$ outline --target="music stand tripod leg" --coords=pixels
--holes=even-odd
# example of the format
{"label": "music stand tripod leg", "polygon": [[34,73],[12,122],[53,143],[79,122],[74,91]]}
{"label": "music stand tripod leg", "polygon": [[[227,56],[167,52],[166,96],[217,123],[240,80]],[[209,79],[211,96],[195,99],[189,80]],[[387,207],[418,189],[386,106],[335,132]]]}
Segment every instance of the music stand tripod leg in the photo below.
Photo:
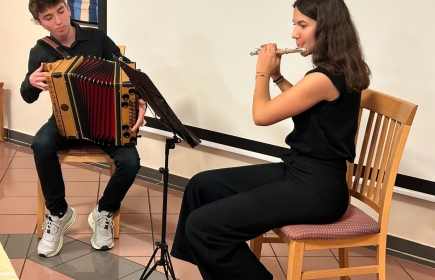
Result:
{"label": "music stand tripod leg", "polygon": [[[174,135],[174,138],[167,138],[165,148],[165,167],[160,168],[159,172],[163,174],[163,197],[162,226],[161,241],[155,243],[156,247],[154,252],[145,268],[140,280],[144,280],[148,278],[155,269],[159,266],[163,266],[166,277],[167,280],[169,280],[168,271],[173,280],[176,280],[174,271],[166,242],[166,229],[167,207],[168,185],[168,179],[169,171],[168,166],[169,150],[175,148],[175,144],[182,141]],[[156,254],[161,249],[161,254],[160,259],[156,261],[154,265],[149,269],[151,263]]]}

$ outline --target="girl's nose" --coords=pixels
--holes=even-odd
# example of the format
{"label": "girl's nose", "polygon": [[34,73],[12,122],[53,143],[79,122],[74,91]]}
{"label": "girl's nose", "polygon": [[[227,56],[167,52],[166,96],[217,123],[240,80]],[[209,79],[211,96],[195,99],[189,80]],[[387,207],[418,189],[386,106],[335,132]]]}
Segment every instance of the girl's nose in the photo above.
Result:
{"label": "girl's nose", "polygon": [[295,39],[299,38],[299,33],[296,28],[297,27],[294,27],[292,33],[292,38]]}

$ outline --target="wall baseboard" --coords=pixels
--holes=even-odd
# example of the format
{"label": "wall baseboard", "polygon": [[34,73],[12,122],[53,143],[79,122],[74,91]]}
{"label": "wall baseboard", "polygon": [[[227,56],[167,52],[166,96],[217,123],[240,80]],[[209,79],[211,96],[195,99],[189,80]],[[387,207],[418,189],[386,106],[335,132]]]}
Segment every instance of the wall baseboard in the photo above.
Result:
{"label": "wall baseboard", "polygon": [[[435,268],[435,248],[390,235],[387,236],[387,250],[389,255],[398,257],[404,259],[430,267]],[[13,143],[21,146],[30,147],[33,139],[33,136],[7,129],[4,129],[4,133],[7,142]],[[162,174],[157,170],[142,166],[141,167],[137,176],[138,179],[144,180],[162,186],[163,184]],[[174,190],[183,192],[189,179],[175,175],[169,173],[169,178],[168,187]],[[109,169],[109,166],[105,164],[90,164],[102,168]]]}

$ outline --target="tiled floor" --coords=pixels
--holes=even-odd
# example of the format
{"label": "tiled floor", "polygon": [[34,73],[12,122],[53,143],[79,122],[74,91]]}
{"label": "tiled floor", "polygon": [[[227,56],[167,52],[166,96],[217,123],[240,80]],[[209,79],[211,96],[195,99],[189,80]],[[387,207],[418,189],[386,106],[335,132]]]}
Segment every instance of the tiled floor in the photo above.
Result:
{"label": "tiled floor", "polygon": [[[19,278],[23,280],[48,279],[64,280],[62,279],[120,279],[127,280],[140,278],[146,265],[154,251],[154,242],[161,240],[162,194],[159,182],[145,181],[137,179],[124,200],[121,210],[121,233],[112,250],[104,252],[95,251],[90,245],[91,230],[87,223],[87,216],[92,210],[108,179],[108,171],[84,164],[63,165],[63,172],[66,183],[68,203],[78,211],[77,221],[67,232],[63,247],[58,256],[51,258],[41,258],[35,253],[38,240],[35,236],[36,212],[36,183],[37,177],[33,160],[32,151],[28,148],[10,143],[0,143],[0,240]],[[387,256],[387,279],[423,279],[435,279],[435,269],[394,257]],[[262,261],[273,274],[275,280],[285,279],[287,246],[283,244],[274,244],[264,247]],[[166,240],[170,248],[173,239],[181,200],[181,193],[170,190],[168,200],[168,208]],[[314,267],[319,268],[337,264],[336,254],[330,251],[321,251],[307,254],[304,261],[304,268]],[[184,280],[197,280],[201,278],[196,267],[183,261],[172,258],[176,278]],[[351,251],[351,263],[372,263],[375,255],[372,250],[363,248]],[[154,280],[166,279],[160,267],[147,279]],[[372,275],[363,277],[351,277],[360,280],[377,278]],[[160,250],[156,255],[160,257]]]}

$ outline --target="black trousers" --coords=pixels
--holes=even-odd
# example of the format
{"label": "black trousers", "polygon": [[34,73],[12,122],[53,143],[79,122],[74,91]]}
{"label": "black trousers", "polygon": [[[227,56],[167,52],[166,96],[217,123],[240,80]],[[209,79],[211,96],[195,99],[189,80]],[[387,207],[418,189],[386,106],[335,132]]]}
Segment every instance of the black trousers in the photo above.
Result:
{"label": "black trousers", "polygon": [[[43,194],[46,201],[46,206],[51,215],[62,216],[65,212],[67,208],[67,203],[65,199],[65,187],[60,165],[57,154],[58,150],[73,147],[85,142],[87,140],[70,140],[60,135],[54,117],[51,117],[46,124],[41,127],[34,137],[32,146],[36,168],[41,184]],[[120,207],[122,201],[133,182],[140,167],[140,160],[137,150],[135,146],[110,147],[100,146],[114,161],[116,168],[115,172],[109,181],[103,195],[99,201],[99,210],[105,210],[111,212],[117,211]]]}
{"label": "black trousers", "polygon": [[185,190],[175,237],[171,252],[172,256],[197,265],[203,278],[207,280],[230,280],[235,279],[266,280],[274,278],[250,250],[246,242],[274,228],[290,224],[311,223],[329,223],[337,220],[346,212],[349,199],[347,186],[345,180],[345,169],[332,166],[327,163],[298,157],[293,152],[288,163],[275,163],[223,169],[202,172],[192,177]]}

